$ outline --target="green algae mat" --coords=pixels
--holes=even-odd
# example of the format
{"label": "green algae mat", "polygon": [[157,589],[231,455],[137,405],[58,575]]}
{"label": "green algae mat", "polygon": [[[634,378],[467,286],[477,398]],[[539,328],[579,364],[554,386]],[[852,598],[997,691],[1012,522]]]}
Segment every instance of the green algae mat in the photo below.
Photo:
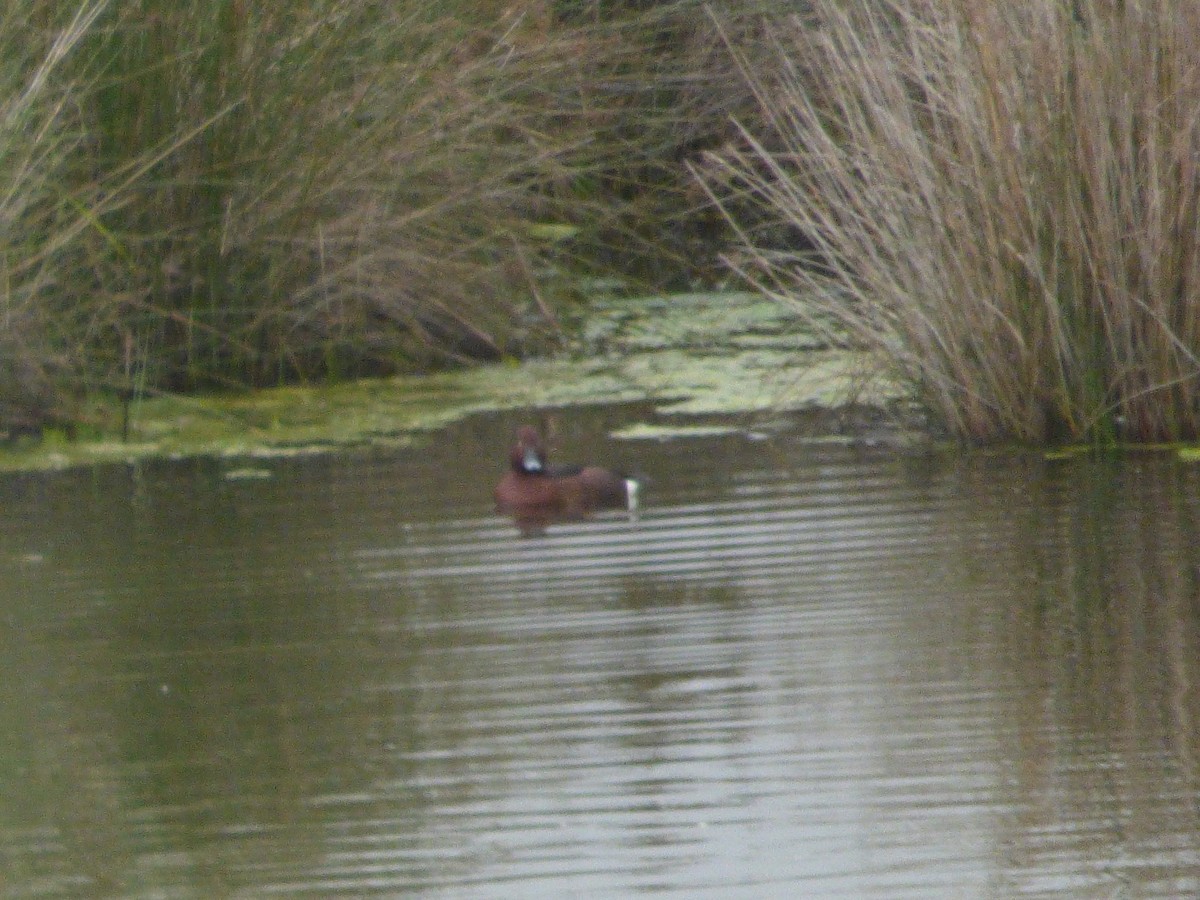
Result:
{"label": "green algae mat", "polygon": [[[630,435],[669,431],[660,419],[677,420],[683,432],[705,416],[834,408],[849,403],[883,408],[905,396],[897,384],[877,374],[872,360],[861,352],[830,347],[786,308],[751,293],[693,293],[659,297],[609,298],[592,301],[574,325],[577,341],[558,357],[492,365],[459,371],[360,381],[320,387],[287,387],[236,394],[143,399],[132,404],[128,439],[115,435],[72,441],[55,438],[0,450],[0,469],[36,469],[141,458],[204,455],[253,458],[311,453],[352,446],[404,444],[458,419],[478,412],[636,401],[653,403],[659,423],[629,426]],[[113,409],[108,418],[118,423],[121,414]]]}

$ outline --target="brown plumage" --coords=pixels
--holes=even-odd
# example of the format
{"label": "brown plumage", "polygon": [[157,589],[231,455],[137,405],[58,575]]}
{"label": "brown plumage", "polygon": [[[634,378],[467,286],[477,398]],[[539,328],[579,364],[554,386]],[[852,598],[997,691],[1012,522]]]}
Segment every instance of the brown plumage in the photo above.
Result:
{"label": "brown plumage", "polygon": [[607,469],[594,466],[549,466],[540,434],[533,427],[525,426],[518,430],[515,443],[510,451],[510,468],[497,485],[494,492],[497,509],[520,519],[549,521],[553,519],[580,518],[598,509],[635,508],[638,483]]}

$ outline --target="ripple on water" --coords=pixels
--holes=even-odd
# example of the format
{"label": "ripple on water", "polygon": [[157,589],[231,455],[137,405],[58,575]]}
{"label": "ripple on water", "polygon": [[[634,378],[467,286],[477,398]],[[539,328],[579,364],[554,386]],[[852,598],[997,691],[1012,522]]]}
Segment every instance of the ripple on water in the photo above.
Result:
{"label": "ripple on water", "polygon": [[[640,516],[605,515],[526,538],[487,509],[494,471],[473,472],[462,460],[406,457],[282,461],[273,478],[230,482],[202,464],[15,486],[0,510],[13,547],[0,563],[0,589],[24,601],[9,608],[2,745],[18,777],[0,809],[0,844],[22,896],[66,896],[103,888],[116,895],[301,895],[811,897],[1188,896],[1199,891],[1196,792],[1198,622],[1192,584],[1197,477],[1173,464],[1001,457],[928,460],[865,455],[846,448],[799,448],[714,433],[686,445],[639,443],[639,462],[651,476]],[[490,433],[459,433],[450,446],[503,445],[508,423]]]}

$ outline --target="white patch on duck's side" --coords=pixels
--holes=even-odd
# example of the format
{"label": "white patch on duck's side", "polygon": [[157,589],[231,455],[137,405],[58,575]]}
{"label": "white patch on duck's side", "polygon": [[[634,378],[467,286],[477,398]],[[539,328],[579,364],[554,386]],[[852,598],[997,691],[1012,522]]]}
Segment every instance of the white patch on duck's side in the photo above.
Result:
{"label": "white patch on duck's side", "polygon": [[531,474],[538,474],[544,472],[544,466],[540,457],[536,450],[530,448],[525,450],[522,459],[522,468],[524,472]]}
{"label": "white patch on duck's side", "polygon": [[627,507],[629,511],[636,511],[638,507],[638,494],[640,487],[639,483],[633,479],[625,479],[625,483],[627,494]]}

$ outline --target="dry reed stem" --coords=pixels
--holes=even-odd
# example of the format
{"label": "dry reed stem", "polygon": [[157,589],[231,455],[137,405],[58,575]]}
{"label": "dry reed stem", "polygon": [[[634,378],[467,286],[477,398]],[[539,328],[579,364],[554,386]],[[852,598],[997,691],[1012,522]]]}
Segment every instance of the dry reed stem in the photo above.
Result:
{"label": "dry reed stem", "polygon": [[1200,199],[1195,158],[1200,140],[1200,53],[1191,38],[1200,31],[1200,6],[1163,2],[1136,4],[1026,0],[948,4],[934,0],[817,2],[813,22],[792,18],[780,29],[774,70],[743,72],[756,91],[767,128],[744,127],[738,144],[712,156],[703,177],[719,202],[751,195],[764,211],[816,245],[819,267],[786,248],[750,244],[733,265],[768,291],[867,346],[879,348],[950,430],[970,440],[1174,439],[1196,436],[1200,275],[1195,238]]}

